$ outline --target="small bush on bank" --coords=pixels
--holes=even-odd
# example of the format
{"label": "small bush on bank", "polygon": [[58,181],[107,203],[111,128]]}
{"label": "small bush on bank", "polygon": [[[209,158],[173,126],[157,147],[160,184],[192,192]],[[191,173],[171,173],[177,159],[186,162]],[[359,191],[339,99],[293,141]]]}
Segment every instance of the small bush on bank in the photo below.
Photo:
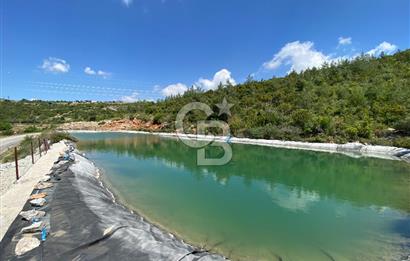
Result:
{"label": "small bush on bank", "polygon": [[12,135],[14,133],[12,129],[12,125],[8,122],[0,122],[0,131],[2,135],[7,135],[5,136]]}
{"label": "small bush on bank", "polygon": [[373,145],[392,146],[393,146],[393,144],[392,140],[385,138],[372,138],[374,139],[370,140],[370,143]]}
{"label": "small bush on bank", "polygon": [[410,149],[410,137],[402,137],[398,138],[393,141],[393,145],[397,147],[408,148]]}
{"label": "small bush on bank", "polygon": [[28,126],[30,127],[26,127],[23,131],[25,133],[33,133],[38,132],[41,130],[35,126]]}
{"label": "small bush on bank", "polygon": [[3,131],[12,129],[12,125],[10,123],[6,122],[0,122],[0,131]]}
{"label": "small bush on bank", "polygon": [[407,117],[407,118],[400,121],[395,125],[395,128],[399,131],[405,133],[410,134],[410,117]]}
{"label": "small bush on bank", "polygon": [[46,131],[48,132],[43,132],[40,137],[42,139],[46,139],[50,140],[51,144],[56,143],[62,140],[67,140],[75,142],[77,141],[77,139],[67,132],[55,131]]}

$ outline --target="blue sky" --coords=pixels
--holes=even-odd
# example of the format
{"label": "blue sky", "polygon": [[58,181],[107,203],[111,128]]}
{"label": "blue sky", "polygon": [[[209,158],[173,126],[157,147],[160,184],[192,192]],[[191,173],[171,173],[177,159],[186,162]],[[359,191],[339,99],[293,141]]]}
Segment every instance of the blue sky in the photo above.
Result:
{"label": "blue sky", "polygon": [[1,39],[2,49],[2,83],[1,96],[12,99],[81,100],[114,100],[133,101],[143,99],[156,99],[182,92],[194,84],[204,89],[213,89],[221,82],[242,83],[250,73],[257,79],[284,75],[292,69],[298,71],[314,66],[318,67],[326,61],[336,61],[342,57],[350,58],[362,52],[377,55],[383,50],[388,53],[409,48],[410,5],[408,0],[391,1],[387,0],[334,0],[301,1],[291,0],[255,0],[251,1],[229,0],[64,0],[2,0],[2,15]]}

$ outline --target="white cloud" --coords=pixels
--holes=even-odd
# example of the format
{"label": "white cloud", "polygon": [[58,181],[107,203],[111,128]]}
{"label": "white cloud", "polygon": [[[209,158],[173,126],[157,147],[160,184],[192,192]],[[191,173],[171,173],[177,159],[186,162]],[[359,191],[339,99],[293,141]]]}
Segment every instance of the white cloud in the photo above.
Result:
{"label": "white cloud", "polygon": [[135,102],[139,100],[138,95],[139,97],[139,93],[137,92],[133,92],[132,94],[128,96],[124,96],[120,98],[121,101],[126,103],[130,103]]}
{"label": "white cloud", "polygon": [[88,74],[89,75],[94,75],[97,73],[89,67],[87,67],[84,69],[84,73]]}
{"label": "white cloud", "polygon": [[48,59],[44,59],[43,62],[43,63],[40,68],[47,72],[60,73],[66,73],[70,70],[70,66],[65,60],[53,57],[49,57]]}
{"label": "white cloud", "polygon": [[339,37],[338,39],[339,41],[339,45],[348,45],[352,44],[352,38],[350,37]]}
{"label": "white cloud", "polygon": [[383,52],[386,54],[391,54],[399,48],[396,45],[389,43],[385,41],[381,43],[378,46],[373,49],[372,49],[365,54],[368,54],[372,56],[376,56],[379,55]]}
{"label": "white cloud", "polygon": [[330,60],[330,57],[314,49],[314,43],[309,41],[305,42],[294,41],[296,42],[287,43],[279,52],[274,55],[273,59],[263,64],[263,67],[268,70],[274,70],[278,68],[283,64],[287,65],[291,65],[290,71],[295,70],[293,71],[299,72],[308,69],[308,68],[319,67],[324,63]]}
{"label": "white cloud", "polygon": [[85,67],[84,72],[85,74],[92,75],[96,75],[100,76],[105,79],[106,77],[107,79],[110,75],[111,77],[111,73],[100,70],[97,71],[95,70],[90,67]]}
{"label": "white cloud", "polygon": [[161,91],[162,95],[167,96],[175,96],[179,94],[182,94],[188,90],[188,88],[185,84],[179,83],[175,83],[177,84],[173,84],[169,85],[166,87]]}
{"label": "white cloud", "polygon": [[232,78],[231,73],[230,71],[226,69],[219,70],[221,71],[216,72],[212,80],[201,78],[194,85],[205,90],[215,90],[219,85],[220,84],[227,84],[228,82],[232,84],[232,85],[236,85],[236,81]]}
{"label": "white cloud", "polygon": [[100,70],[98,70],[97,73],[97,75],[102,76],[100,77],[106,78],[110,76],[111,74],[111,73]]}
{"label": "white cloud", "polygon": [[129,6],[133,3],[133,0],[122,0],[122,3],[126,6],[128,7]]}
{"label": "white cloud", "polygon": [[[336,56],[333,54],[325,54],[314,49],[314,43],[309,41],[305,42],[295,41],[296,42],[287,43],[279,52],[274,55],[273,59],[263,64],[262,68],[266,70],[275,70],[284,65],[290,65],[290,69],[288,73],[292,71],[300,72],[313,67],[320,68],[325,63],[336,63],[346,59],[351,60],[357,57],[359,54],[346,55],[342,56]],[[382,51],[386,54],[391,54],[397,50],[397,46],[387,42],[383,42],[373,49],[366,52],[366,54],[376,56],[380,55]],[[339,38],[339,43],[344,41],[344,44],[351,43],[351,38],[342,38],[344,39]]]}
{"label": "white cloud", "polygon": [[[221,69],[220,71],[216,72],[212,79],[208,79],[200,78],[198,80],[194,85],[194,88],[200,88],[206,91],[211,90],[215,90],[219,85],[220,84],[224,84],[222,85],[228,84],[228,82],[233,85],[237,85],[235,79],[231,76],[231,72],[229,70],[225,69]],[[163,89],[161,91],[162,95],[165,96],[174,96],[180,94],[182,94],[188,90],[188,89],[187,85],[181,83],[177,83],[175,84],[169,85]]]}

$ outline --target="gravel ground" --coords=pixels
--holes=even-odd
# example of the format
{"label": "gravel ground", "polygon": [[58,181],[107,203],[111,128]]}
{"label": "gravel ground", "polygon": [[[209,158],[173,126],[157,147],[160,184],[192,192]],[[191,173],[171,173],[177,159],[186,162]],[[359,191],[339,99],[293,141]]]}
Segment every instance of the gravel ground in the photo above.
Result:
{"label": "gravel ground", "polygon": [[4,182],[5,192],[0,194],[0,239],[4,236],[10,225],[19,214],[33,190],[34,186],[49,172],[54,163],[66,148],[65,144],[62,142],[53,144],[47,154],[43,154],[41,158],[35,158],[36,164],[32,165],[30,155],[28,158],[20,160],[21,170],[22,175],[19,180],[15,182],[15,176],[14,167],[10,167],[6,169],[7,163],[0,165],[3,170],[0,175],[2,187]]}
{"label": "gravel ground", "polygon": [[[9,190],[12,185],[15,184],[16,180],[16,176],[15,163],[13,162],[10,162],[6,163],[0,164],[0,195],[4,194],[5,192]],[[25,175],[32,166],[32,162],[31,155],[17,161],[18,162],[19,170],[19,176],[22,177]],[[39,154],[36,154],[34,158],[36,163],[37,162],[39,158]]]}

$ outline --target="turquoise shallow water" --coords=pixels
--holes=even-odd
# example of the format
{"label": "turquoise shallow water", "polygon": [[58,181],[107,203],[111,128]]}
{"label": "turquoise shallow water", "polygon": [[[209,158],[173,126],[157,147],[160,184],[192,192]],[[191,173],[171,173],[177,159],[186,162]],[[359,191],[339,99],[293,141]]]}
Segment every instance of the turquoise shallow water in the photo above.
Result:
{"label": "turquoise shallow water", "polygon": [[319,260],[373,260],[378,259],[397,260],[410,254],[410,165],[403,162],[366,158],[352,158],[344,155],[273,148],[248,145],[232,144],[233,158],[229,164],[221,166],[197,167],[196,162],[196,150],[188,147],[177,140],[151,135],[111,133],[78,133],[79,148],[102,169],[108,184],[126,205],[138,211],[152,221],[190,242],[219,252],[235,260]]}

